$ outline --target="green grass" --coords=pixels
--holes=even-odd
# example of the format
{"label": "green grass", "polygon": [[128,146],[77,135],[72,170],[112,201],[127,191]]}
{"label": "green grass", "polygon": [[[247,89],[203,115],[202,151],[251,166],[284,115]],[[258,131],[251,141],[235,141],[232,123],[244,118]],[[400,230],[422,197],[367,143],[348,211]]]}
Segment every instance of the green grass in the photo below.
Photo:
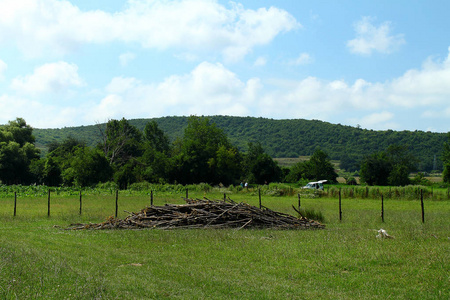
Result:
{"label": "green grass", "polygon": [[[79,215],[79,196],[51,196],[51,216],[47,218],[47,197],[18,197],[17,217],[12,216],[14,199],[9,197],[0,198],[0,299],[214,299],[302,299],[307,298],[332,299],[450,299],[450,201],[425,201],[425,224],[421,222],[420,201],[391,199],[384,200],[385,222],[381,223],[379,199],[342,199],[343,220],[339,221],[338,198],[302,198],[302,207],[322,212],[327,226],[325,230],[189,230],[125,230],[79,231],[64,230],[71,223],[101,222],[115,213],[115,195],[108,193],[83,194],[83,215]],[[121,192],[119,196],[119,217],[123,218],[128,214],[122,210],[137,211],[149,204],[150,198],[144,193]],[[278,211],[295,214],[291,205],[297,205],[297,197],[262,197],[263,205]],[[156,193],[154,205],[162,205],[167,202],[182,203],[182,193]],[[246,202],[256,206],[260,203],[255,191],[228,194],[233,200]],[[385,228],[396,239],[380,240],[375,237],[379,228]],[[192,192],[191,197],[219,199],[224,195],[218,192],[209,194]]]}

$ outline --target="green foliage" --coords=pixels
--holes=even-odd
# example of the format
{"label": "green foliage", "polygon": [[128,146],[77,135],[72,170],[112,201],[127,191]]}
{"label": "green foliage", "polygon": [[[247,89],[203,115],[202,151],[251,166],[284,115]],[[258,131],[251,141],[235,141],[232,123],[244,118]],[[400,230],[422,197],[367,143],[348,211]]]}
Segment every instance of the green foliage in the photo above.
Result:
{"label": "green foliage", "polygon": [[424,173],[420,172],[418,172],[411,181],[412,184],[415,185],[430,186],[431,184],[430,180],[426,179]]}
{"label": "green foliage", "polygon": [[[304,180],[326,179],[334,183],[337,176],[329,159],[341,159],[341,167],[348,171],[356,169],[365,154],[370,153],[364,160],[365,165],[361,165],[363,179],[369,184],[407,185],[409,181],[408,175],[412,170],[429,170],[430,160],[433,167],[442,168],[440,161],[434,161],[436,142],[444,135],[419,132],[370,131],[317,121],[295,120],[272,120],[260,118],[242,118],[215,116],[209,118],[201,117],[170,117],[154,119],[123,120],[110,120],[107,124],[47,131],[56,135],[46,136],[48,156],[39,161],[37,148],[31,143],[35,141],[31,129],[22,118],[0,128],[0,167],[5,171],[0,173],[0,180],[10,183],[29,182],[43,183],[54,186],[93,183],[91,178],[114,179],[122,189],[135,182],[145,181],[156,183],[193,183],[206,182],[212,184],[236,184],[241,180],[262,184],[276,181],[297,182]],[[109,177],[92,174],[85,169],[73,165],[87,164],[94,166],[89,160],[99,161],[99,157],[92,152],[87,154],[86,161],[75,155],[76,150],[80,157],[87,146],[93,149],[92,145],[96,145],[107,159],[113,173]],[[310,160],[293,166],[291,170],[279,167],[271,157],[302,154],[311,155]],[[386,149],[372,153],[383,145],[389,145]],[[414,159],[413,153],[419,153],[420,161]],[[41,138],[43,130],[33,130]],[[43,140],[39,138],[37,144],[43,146]],[[67,139],[60,139],[64,132]],[[86,140],[86,131],[91,134]],[[444,170],[444,178],[449,171]],[[405,151],[408,144],[409,153]],[[442,157],[445,162],[445,152]]]}
{"label": "green foliage", "polygon": [[316,149],[316,150],[308,161],[303,161],[299,162],[292,167],[290,173],[286,176],[285,181],[293,183],[298,181],[303,178],[310,180],[326,180],[331,183],[336,183],[338,176],[334,169],[333,165],[328,157],[327,153],[320,149]]}
{"label": "green foliage", "polygon": [[206,182],[216,184],[220,183],[229,184],[236,180],[239,172],[240,157],[236,149],[232,146],[224,132],[207,118],[191,116],[182,138],[179,150],[175,157],[177,168],[175,178],[178,182],[185,183],[195,183]]}
{"label": "green foliage", "polygon": [[442,159],[444,167],[444,168],[442,176],[443,176],[443,181],[446,183],[450,183],[450,131],[447,135],[447,137],[448,141],[444,142],[443,146]]}
{"label": "green foliage", "polygon": [[280,181],[281,179],[282,173],[281,169],[273,159],[265,152],[260,143],[248,143],[248,151],[244,158],[244,176],[246,181],[253,183],[261,184]]}
{"label": "green foliage", "polygon": [[[376,131],[313,120],[294,119],[290,120],[278,120],[262,118],[219,116],[212,116],[208,118],[228,136],[230,143],[243,152],[247,151],[249,142],[260,142],[268,155],[275,158],[284,157],[310,156],[318,146],[329,155],[332,160],[339,160],[345,164],[340,166],[347,171],[352,171],[359,169],[358,164],[364,157],[374,152],[383,151],[393,144],[408,145],[412,155],[418,159],[416,166],[419,171],[432,171],[435,165],[437,170],[443,170],[442,160],[434,160],[435,156],[440,157],[442,152],[442,146],[446,139],[446,134],[420,131]],[[78,139],[87,141],[87,146],[96,146],[101,139],[96,125],[56,129],[33,129],[36,137],[36,145],[45,152],[47,145],[54,140],[62,140],[71,134]],[[142,131],[149,121],[155,121],[161,130],[166,133],[171,141],[181,138],[188,123],[188,117],[161,117],[163,118],[130,120],[129,123]]]}
{"label": "green foliage", "polygon": [[39,150],[33,145],[34,139],[32,133],[32,129],[22,118],[18,118],[14,121],[10,121],[7,126],[0,127],[0,181],[2,182],[11,184],[16,183],[22,183],[26,184],[33,181],[33,174],[30,169],[30,166],[34,160],[39,159]]}
{"label": "green foliage", "polygon": [[159,127],[156,121],[152,120],[145,125],[144,132],[144,139],[146,143],[146,148],[151,148],[158,152],[164,153],[168,153],[170,149],[170,141],[168,137]]}
{"label": "green foliage", "polygon": [[361,181],[371,185],[380,185],[403,186],[410,183],[409,174],[415,170],[415,164],[416,160],[408,151],[407,146],[390,145],[387,150],[375,153],[366,157],[362,163],[360,173],[361,177]]}

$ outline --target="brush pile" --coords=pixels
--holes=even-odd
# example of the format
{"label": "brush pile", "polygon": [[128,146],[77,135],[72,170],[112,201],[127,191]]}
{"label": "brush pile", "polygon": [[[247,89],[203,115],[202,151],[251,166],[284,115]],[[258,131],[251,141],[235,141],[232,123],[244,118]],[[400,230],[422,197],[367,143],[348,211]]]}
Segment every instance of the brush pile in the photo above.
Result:
{"label": "brush pile", "polygon": [[153,206],[147,207],[136,213],[132,213],[123,220],[110,217],[105,222],[97,224],[72,224],[69,229],[128,229],[151,228],[171,229],[176,228],[235,228],[239,229],[246,228],[267,228],[290,229],[323,229],[325,226],[313,220],[309,220],[303,217],[299,218],[286,214],[274,211],[264,207],[262,209],[243,203],[237,203],[229,199],[227,201],[221,200],[217,200],[185,199],[187,203],[180,205],[167,204],[164,206]]}

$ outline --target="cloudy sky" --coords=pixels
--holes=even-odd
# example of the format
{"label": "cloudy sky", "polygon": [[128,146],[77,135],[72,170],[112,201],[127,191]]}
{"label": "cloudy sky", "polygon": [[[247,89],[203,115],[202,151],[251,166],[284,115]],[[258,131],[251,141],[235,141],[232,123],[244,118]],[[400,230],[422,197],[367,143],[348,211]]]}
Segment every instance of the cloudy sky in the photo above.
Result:
{"label": "cloudy sky", "polygon": [[123,117],[130,119],[168,116],[209,115],[251,116],[278,119],[314,119],[377,130],[420,130],[438,132],[450,132],[450,0],[421,1],[417,0],[338,1],[268,0],[223,1],[211,0],[0,0],[0,125],[21,116],[34,128],[57,128],[93,124]]}

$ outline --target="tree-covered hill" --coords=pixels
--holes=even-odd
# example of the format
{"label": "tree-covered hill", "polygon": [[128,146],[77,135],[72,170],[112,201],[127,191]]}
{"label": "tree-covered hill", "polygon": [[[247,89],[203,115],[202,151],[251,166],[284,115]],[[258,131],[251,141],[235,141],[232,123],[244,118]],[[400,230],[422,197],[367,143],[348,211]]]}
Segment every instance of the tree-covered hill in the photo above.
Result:
{"label": "tree-covered hill", "polygon": [[[365,155],[384,150],[390,145],[396,144],[408,146],[412,154],[419,159],[419,170],[429,171],[433,169],[442,169],[441,154],[447,135],[443,133],[438,133],[418,131],[376,131],[313,120],[296,119],[282,120],[248,117],[212,116],[207,117],[226,133],[232,143],[245,152],[249,142],[260,142],[266,152],[274,158],[312,155],[315,149],[319,147],[327,153],[331,159],[345,161],[349,167],[356,162],[360,161]],[[37,147],[45,151],[47,145],[53,141],[61,141],[70,136],[85,141],[87,145],[94,146],[100,141],[100,132],[98,126],[105,126],[105,124],[97,124],[88,126],[72,127],[57,129],[34,129],[33,133],[36,138]],[[172,141],[182,136],[188,121],[188,117],[164,117],[160,118],[128,120],[131,124],[142,130],[149,121],[155,120],[160,128],[169,136]]]}

